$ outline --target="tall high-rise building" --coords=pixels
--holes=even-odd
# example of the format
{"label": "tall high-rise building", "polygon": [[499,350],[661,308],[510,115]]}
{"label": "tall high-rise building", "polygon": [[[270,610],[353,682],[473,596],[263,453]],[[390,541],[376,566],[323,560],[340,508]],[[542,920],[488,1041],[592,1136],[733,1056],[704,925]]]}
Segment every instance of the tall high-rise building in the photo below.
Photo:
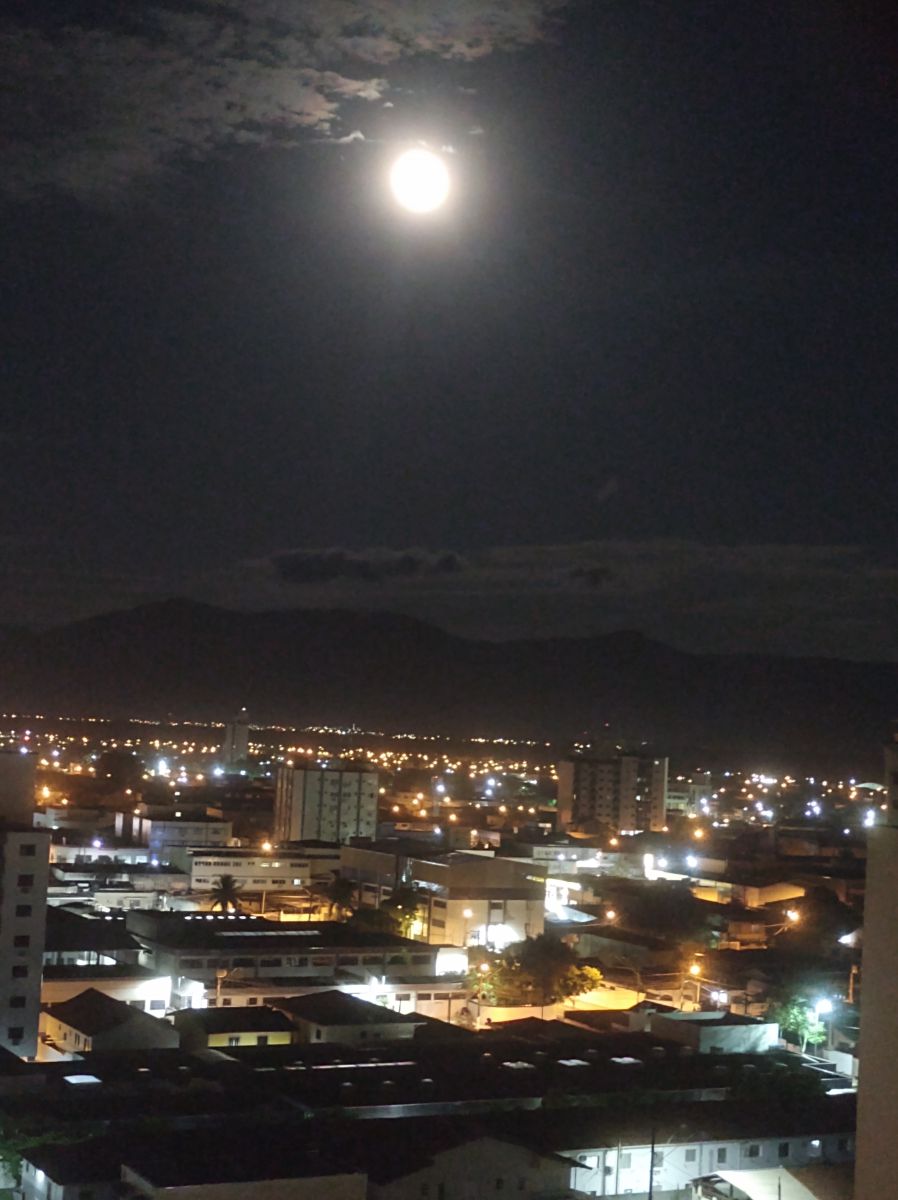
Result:
{"label": "tall high-rise building", "polygon": [[374,837],[376,830],[378,798],[378,776],[376,772],[352,769],[294,767],[283,764],[278,770],[276,779],[274,817],[274,838],[280,842],[312,840],[344,842],[353,837]]}
{"label": "tall high-rise building", "polygon": [[898,901],[898,727],[885,750],[885,781],[888,802],[882,823],[869,831],[863,939],[862,1005],[859,1050],[858,1113],[854,1200],[875,1200],[895,1194],[898,1177],[898,1105],[894,1102],[898,1089],[898,921],[895,914]]}
{"label": "tall high-rise building", "polygon": [[248,756],[249,740],[249,721],[246,708],[243,708],[235,719],[225,725],[225,732],[222,750],[222,757],[226,766],[233,766],[246,761]]}
{"label": "tall high-rise building", "polygon": [[668,758],[628,753],[613,748],[605,752],[585,753],[560,761],[558,768],[558,820],[561,827],[588,830],[604,826],[619,831],[661,830],[665,823]]}
{"label": "tall high-rise building", "polygon": [[0,1045],[22,1057],[34,1057],[37,1052],[42,964],[45,938],[50,833],[33,828],[34,792],[34,759],[28,756],[3,752],[0,756]]}

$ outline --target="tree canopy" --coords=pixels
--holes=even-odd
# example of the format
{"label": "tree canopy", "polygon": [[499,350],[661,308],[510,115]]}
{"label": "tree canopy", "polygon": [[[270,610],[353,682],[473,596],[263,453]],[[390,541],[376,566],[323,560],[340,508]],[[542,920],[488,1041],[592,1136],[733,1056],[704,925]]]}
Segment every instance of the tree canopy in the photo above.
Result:
{"label": "tree canopy", "polygon": [[490,1003],[506,1006],[534,1004],[547,1005],[593,989],[601,981],[601,974],[597,969],[582,965],[572,949],[552,935],[545,933],[512,945],[498,955],[480,954],[472,964],[471,979],[472,988]]}

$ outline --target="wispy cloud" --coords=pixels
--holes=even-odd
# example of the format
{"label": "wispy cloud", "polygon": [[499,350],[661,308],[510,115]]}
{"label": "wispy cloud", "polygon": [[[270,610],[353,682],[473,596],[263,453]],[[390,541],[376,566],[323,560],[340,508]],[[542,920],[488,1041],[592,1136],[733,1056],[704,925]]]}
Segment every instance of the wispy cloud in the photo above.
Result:
{"label": "wispy cloud", "polygon": [[384,74],[393,62],[419,53],[469,62],[528,44],[543,36],[548,20],[567,0],[451,0],[368,0],[211,0],[201,5],[162,0],[153,5],[119,6],[110,21],[88,25],[64,14],[57,22],[8,18],[0,24],[0,126],[3,130],[2,188],[19,199],[51,187],[89,201],[110,197],[176,161],[205,159],[229,144],[295,144],[307,129],[329,134],[336,130],[342,106],[351,101],[381,101],[389,86]]}

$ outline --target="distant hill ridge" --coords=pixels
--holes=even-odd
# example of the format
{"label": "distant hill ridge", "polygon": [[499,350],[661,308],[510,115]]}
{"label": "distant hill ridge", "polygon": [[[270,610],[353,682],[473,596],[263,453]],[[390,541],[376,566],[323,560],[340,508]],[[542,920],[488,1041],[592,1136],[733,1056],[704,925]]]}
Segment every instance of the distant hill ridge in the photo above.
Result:
{"label": "distant hill ridge", "polygon": [[187,600],[171,599],[89,618],[41,632],[0,629],[0,704],[7,710],[118,715],[178,713],[200,719],[220,718],[246,704],[255,719],[471,734],[564,738],[608,724],[613,733],[666,747],[759,755],[759,765],[815,753],[848,762],[857,757],[874,768],[889,721],[898,714],[898,667],[894,664],[750,655],[699,655],[679,651],[630,630],[587,638],[530,639],[496,643],[458,637],[401,614],[336,610],[237,612]]}

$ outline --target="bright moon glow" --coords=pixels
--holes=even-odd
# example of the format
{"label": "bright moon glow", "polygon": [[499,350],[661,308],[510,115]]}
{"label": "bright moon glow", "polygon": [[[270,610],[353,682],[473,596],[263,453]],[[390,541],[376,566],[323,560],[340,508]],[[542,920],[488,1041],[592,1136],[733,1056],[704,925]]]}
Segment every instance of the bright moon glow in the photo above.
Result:
{"label": "bright moon glow", "polygon": [[400,204],[410,211],[418,213],[430,212],[440,207],[446,200],[449,190],[449,175],[443,160],[431,152],[423,149],[412,149],[402,154],[395,162],[390,173],[390,184],[395,197]]}

